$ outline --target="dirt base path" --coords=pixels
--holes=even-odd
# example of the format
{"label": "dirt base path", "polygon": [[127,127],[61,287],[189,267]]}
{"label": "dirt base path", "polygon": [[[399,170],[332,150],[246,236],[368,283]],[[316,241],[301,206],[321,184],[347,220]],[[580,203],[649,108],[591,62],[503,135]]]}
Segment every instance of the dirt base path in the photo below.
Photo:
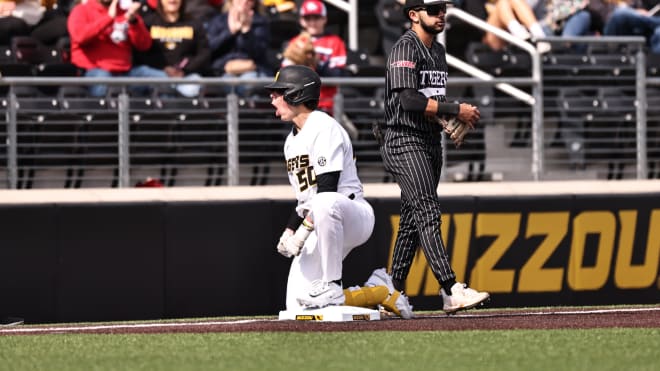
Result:
{"label": "dirt base path", "polygon": [[622,327],[631,328],[660,328],[660,306],[639,308],[593,309],[570,308],[537,310],[531,309],[508,310],[506,311],[474,310],[450,316],[440,313],[422,313],[410,320],[405,320],[392,318],[375,321],[331,322],[293,321],[281,321],[274,318],[242,319],[216,321],[212,320],[161,322],[129,324],[44,325],[38,326],[0,326],[0,335],[19,335],[65,333],[197,333],[220,332],[259,332],[282,331],[296,332],[323,331],[446,331],[479,330],[533,329],[598,328]]}

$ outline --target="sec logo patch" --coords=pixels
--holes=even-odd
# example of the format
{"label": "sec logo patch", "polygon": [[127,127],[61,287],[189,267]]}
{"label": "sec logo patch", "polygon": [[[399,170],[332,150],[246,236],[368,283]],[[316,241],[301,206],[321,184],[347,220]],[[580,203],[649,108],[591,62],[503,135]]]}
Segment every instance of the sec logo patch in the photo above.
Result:
{"label": "sec logo patch", "polygon": [[327,162],[325,157],[319,157],[317,161],[318,165],[321,166],[325,166]]}

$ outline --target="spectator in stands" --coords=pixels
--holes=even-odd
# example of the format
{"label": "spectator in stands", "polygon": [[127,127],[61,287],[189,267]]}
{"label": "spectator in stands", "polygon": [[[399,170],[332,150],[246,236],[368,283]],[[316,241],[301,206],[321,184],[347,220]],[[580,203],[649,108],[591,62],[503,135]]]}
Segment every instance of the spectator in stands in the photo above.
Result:
{"label": "spectator in stands", "polygon": [[[547,34],[565,37],[572,37],[601,35],[603,30],[605,19],[614,7],[614,0],[547,0],[547,3],[543,20],[544,25]],[[586,50],[587,45],[582,44],[573,46],[576,51],[582,51]]]}
{"label": "spectator in stands", "polygon": [[46,6],[46,10],[42,19],[32,29],[30,35],[45,45],[52,46],[58,45],[68,38],[67,23],[67,19],[74,2],[73,0],[47,0],[43,2]]}
{"label": "spectator in stands", "polygon": [[73,0],[45,0],[41,1],[35,0],[4,1],[0,0],[0,44],[9,45],[13,36],[30,36],[45,45],[52,46],[56,45],[60,42],[68,37],[67,26],[67,18],[72,6]]}
{"label": "spectator in stands", "polygon": [[[223,12],[210,20],[207,33],[212,56],[212,68],[223,77],[236,77],[252,79],[254,78],[272,76],[273,74],[268,62],[266,54],[270,38],[269,20],[263,13],[261,4],[255,0],[228,0],[225,4]],[[256,87],[241,85],[234,88],[237,94],[244,97],[252,95]]]}
{"label": "spectator in stands", "polygon": [[597,35],[601,35],[603,34],[605,22],[608,20],[613,12],[619,4],[621,0],[590,0],[588,7],[588,11],[593,15],[592,19],[596,21],[592,23],[592,28]]}
{"label": "spectator in stands", "polygon": [[40,22],[46,10],[41,4],[39,0],[18,0],[14,1],[10,0],[8,1],[0,1],[0,44],[9,45],[12,37],[29,35],[32,26]]}
{"label": "spectator in stands", "polygon": [[[184,77],[194,79],[200,78],[208,70],[210,59],[210,51],[205,31],[201,23],[189,19],[183,12],[186,0],[160,0],[155,12],[145,15],[144,21],[149,30],[153,41],[152,46],[146,53],[135,53],[134,57],[137,64],[145,64],[155,68],[164,70],[169,77]],[[184,96],[192,97],[199,95],[200,85],[196,84],[182,84],[175,87]]]}
{"label": "spectator in stands", "polygon": [[660,12],[658,12],[660,5],[658,0],[636,0],[630,1],[626,4],[622,4],[615,9],[606,23],[603,32],[604,36],[641,36],[645,37],[651,52],[656,54],[660,53]]}
{"label": "spectator in stands", "polygon": [[[137,12],[141,5],[139,2],[134,2],[125,9],[119,6],[119,0],[88,0],[75,6],[72,10],[67,24],[71,42],[71,61],[78,67],[85,70],[85,77],[102,77],[119,76],[164,78],[168,75],[162,70],[142,65],[134,66],[132,62],[132,54],[133,50],[146,51],[152,46],[152,40],[142,19]],[[92,85],[89,93],[94,96],[105,96],[107,92],[107,85]],[[148,91],[147,87],[137,87],[131,90],[137,93],[144,93]]]}
{"label": "spectator in stands", "polygon": [[[305,65],[315,70],[322,77],[338,77],[350,75],[345,69],[347,56],[345,43],[339,36],[326,33],[325,28],[327,21],[327,11],[325,5],[319,0],[305,0],[302,4],[299,11],[300,17],[299,21],[302,28],[302,33],[291,39],[284,50],[282,66],[297,64]],[[328,113],[333,114],[333,99],[338,87],[323,85],[321,90],[318,108]]]}
{"label": "spectator in stands", "polygon": [[[198,21],[205,29],[208,25],[208,21],[221,11],[224,0],[187,0],[183,8],[186,19]],[[149,9],[156,10],[159,5],[159,0],[146,0]]]}
{"label": "spectator in stands", "polygon": [[[487,22],[494,26],[508,31],[513,35],[521,39],[534,41],[539,38],[544,38],[546,34],[534,11],[536,9],[542,8],[543,3],[538,0],[496,0],[495,4],[488,4],[487,7],[489,14]],[[492,33],[488,32],[484,35],[483,42],[494,50],[500,50],[506,46],[506,42]],[[539,43],[539,51],[544,52],[549,51],[549,45],[546,43]]]}
{"label": "spectator in stands", "polygon": [[552,34],[566,36],[583,36],[588,34],[591,27],[590,13],[586,10],[589,4],[589,0],[547,0],[546,3],[545,15],[543,19],[544,24],[547,28],[547,33]]}

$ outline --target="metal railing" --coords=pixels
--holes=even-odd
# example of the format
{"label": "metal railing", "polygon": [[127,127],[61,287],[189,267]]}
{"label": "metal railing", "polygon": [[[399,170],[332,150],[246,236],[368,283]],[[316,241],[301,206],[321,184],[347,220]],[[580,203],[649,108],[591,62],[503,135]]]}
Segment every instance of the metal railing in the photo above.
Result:
{"label": "metal railing", "polygon": [[[191,83],[188,79],[93,78],[0,77],[0,87],[9,88],[0,110],[5,110],[6,187],[10,188],[100,186],[128,187],[147,175],[176,179],[168,185],[270,184],[287,182],[280,170],[270,173],[269,166],[281,163],[281,145],[289,127],[275,118],[268,97],[241,98],[233,94],[206,95],[197,99],[170,97],[139,97],[129,95],[128,88],[132,85],[169,86],[179,83]],[[582,179],[600,177],[601,167],[615,160],[624,165],[634,165],[634,178],[643,179],[649,174],[649,163],[660,165],[655,144],[648,135],[657,136],[658,114],[654,111],[647,126],[648,111],[655,108],[648,102],[647,89],[660,86],[660,78],[647,78],[644,53],[638,48],[624,66],[627,70],[617,76],[577,75],[571,80],[542,84],[531,77],[498,76],[473,67],[465,71],[478,77],[452,77],[449,81],[449,99],[472,101],[484,110],[493,109],[490,117],[482,115],[483,137],[471,140],[478,148],[448,149],[449,157],[442,174],[460,174],[468,163],[478,162],[491,173],[504,172],[504,178],[513,180]],[[623,136],[634,136],[633,146],[620,151],[630,151],[635,160],[618,160],[606,152],[614,146],[607,144],[603,150],[598,148],[603,139],[590,139],[601,157],[592,161],[594,172],[569,170],[566,150],[552,146],[552,125],[558,122],[557,108],[546,105],[559,88],[570,83],[582,88],[579,78],[590,80],[599,79],[598,83],[612,85],[620,80],[634,92],[630,105],[632,127],[625,126]],[[342,124],[356,128],[354,145],[363,182],[391,181],[383,170],[376,143],[371,135],[371,123],[384,121],[382,89],[384,78],[323,78],[324,84],[339,86],[334,115]],[[83,86],[93,84],[106,84],[116,88],[117,93],[90,106],[73,106],[90,97],[26,97],[19,94],[19,87]],[[270,78],[249,80],[241,79],[205,78],[196,82],[212,90],[246,84],[263,87]],[[74,181],[63,184],[60,178],[42,185],[31,184],[26,180],[33,171],[45,173],[51,168],[58,168]],[[526,129],[532,139],[531,148],[509,148],[499,128],[505,126],[504,135]],[[640,44],[640,38],[548,39],[553,44],[571,42]],[[102,169],[104,174],[98,182],[76,183],[76,171],[85,172],[84,181],[94,180],[93,169]],[[612,143],[620,140],[612,135],[614,128],[588,129]],[[486,97],[462,94],[462,88],[497,90]],[[531,117],[531,126],[510,130],[512,117],[525,123]],[[524,89],[535,86],[544,88],[529,95]],[[585,102],[596,101],[596,96],[585,96]],[[539,61],[546,70],[552,62]],[[566,111],[580,114],[579,109],[572,107]],[[65,141],[56,138],[69,136]]]}

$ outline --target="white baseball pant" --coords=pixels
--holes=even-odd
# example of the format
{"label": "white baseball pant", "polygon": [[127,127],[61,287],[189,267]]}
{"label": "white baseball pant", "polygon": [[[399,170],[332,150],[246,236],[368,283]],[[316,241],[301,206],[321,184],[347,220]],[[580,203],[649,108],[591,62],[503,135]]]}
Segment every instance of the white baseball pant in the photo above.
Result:
{"label": "white baseball pant", "polygon": [[287,311],[301,308],[296,299],[307,294],[312,282],[319,279],[328,282],[341,279],[343,259],[356,247],[366,242],[372,234],[375,222],[374,212],[370,204],[360,196],[353,199],[336,192],[323,192],[314,196],[311,210],[314,223],[314,230],[307,239],[301,253],[292,260],[287,284],[286,305]]}

